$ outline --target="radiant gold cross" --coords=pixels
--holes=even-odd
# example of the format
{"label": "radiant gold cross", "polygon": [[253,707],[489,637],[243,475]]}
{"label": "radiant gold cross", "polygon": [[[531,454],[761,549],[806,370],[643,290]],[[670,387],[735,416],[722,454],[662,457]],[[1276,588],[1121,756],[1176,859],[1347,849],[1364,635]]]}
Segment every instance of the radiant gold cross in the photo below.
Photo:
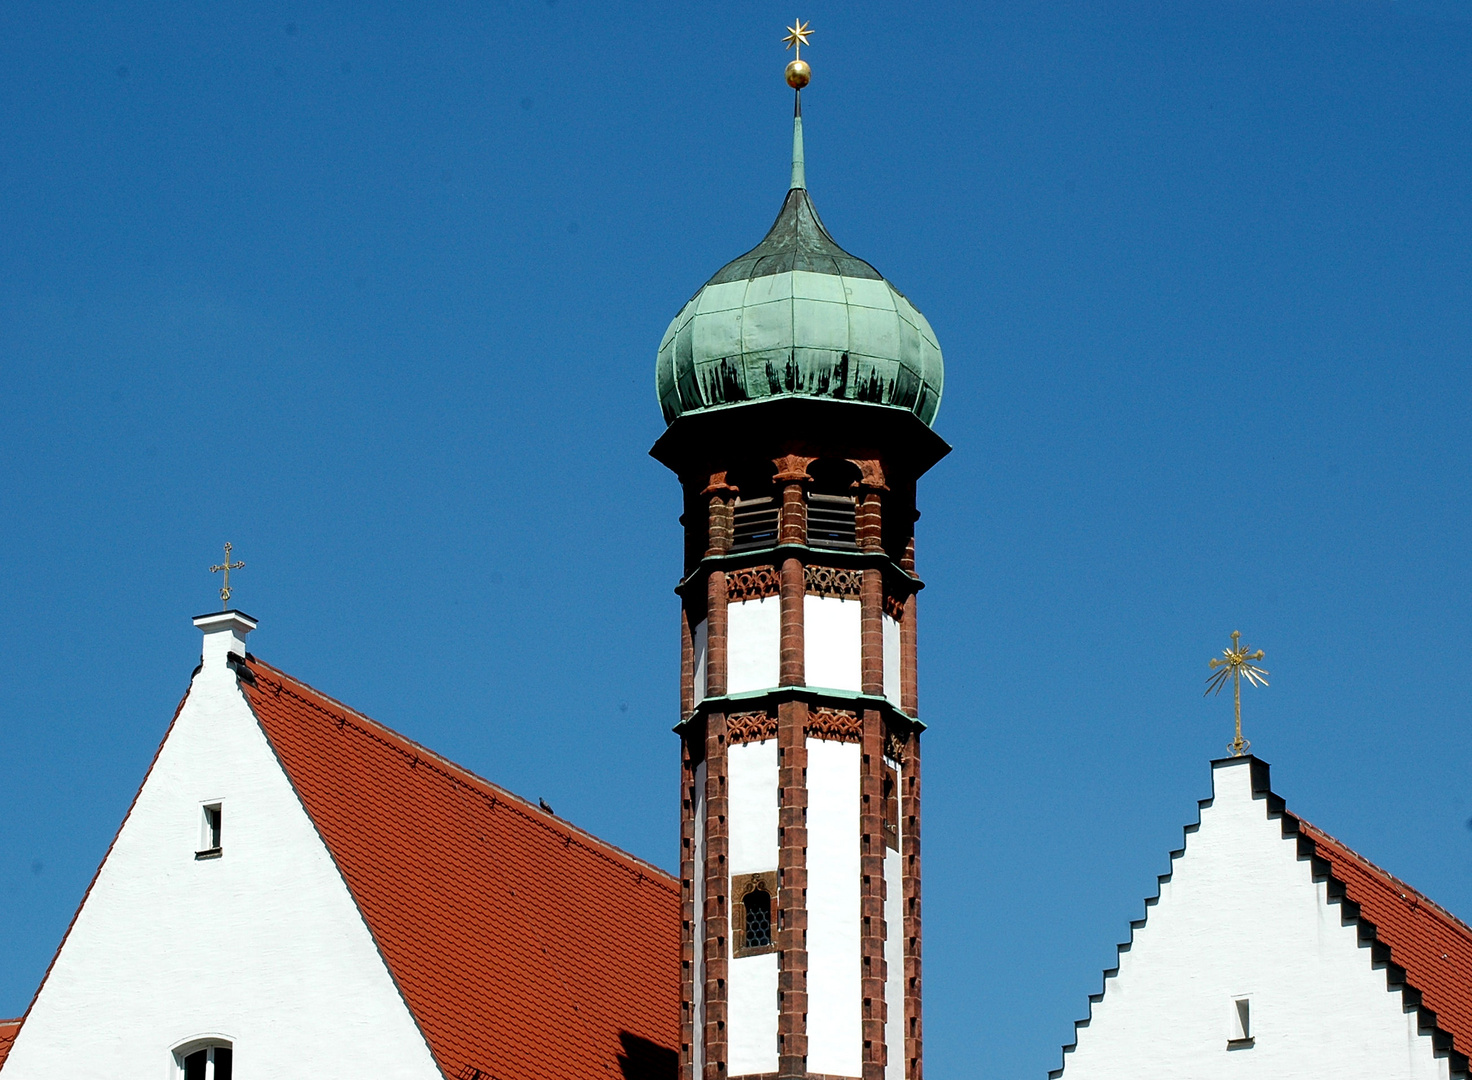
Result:
{"label": "radiant gold cross", "polygon": [[810,23],[806,23],[799,19],[795,19],[795,25],[787,28],[789,33],[783,38],[787,48],[796,48],[795,58],[800,60],[800,48],[809,44],[808,38],[812,32],[810,28]]}
{"label": "radiant gold cross", "polygon": [[1215,672],[1207,680],[1206,696],[1220,692],[1229,677],[1234,683],[1236,725],[1235,738],[1229,746],[1233,756],[1240,756],[1250,747],[1250,743],[1242,737],[1240,682],[1244,675],[1252,685],[1269,686],[1265,676],[1270,673],[1256,666],[1251,662],[1263,659],[1265,655],[1262,649],[1251,652],[1240,644],[1240,631],[1232,631],[1233,647],[1223,650],[1223,658],[1211,658],[1208,665]]}
{"label": "radiant gold cross", "polygon": [[245,565],[243,561],[230,562],[230,557],[233,545],[227,541],[224,546],[225,558],[222,564],[210,566],[210,573],[223,571],[223,583],[220,592],[222,603],[222,610],[228,610],[232,589],[230,585],[230,570],[235,569],[242,569]]}

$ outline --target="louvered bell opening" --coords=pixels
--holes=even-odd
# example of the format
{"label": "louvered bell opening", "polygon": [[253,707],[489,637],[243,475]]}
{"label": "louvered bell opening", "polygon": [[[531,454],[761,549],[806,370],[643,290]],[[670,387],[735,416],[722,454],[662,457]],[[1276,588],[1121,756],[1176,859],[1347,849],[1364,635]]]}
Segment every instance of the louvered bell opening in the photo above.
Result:
{"label": "louvered bell opening", "polygon": [[749,499],[738,499],[734,506],[732,552],[739,552],[775,546],[777,542],[780,510],[780,504],[776,498],[769,496]]}
{"label": "louvered bell opening", "polygon": [[807,524],[809,545],[815,547],[857,549],[856,524],[856,502],[855,497],[814,493],[808,496]]}

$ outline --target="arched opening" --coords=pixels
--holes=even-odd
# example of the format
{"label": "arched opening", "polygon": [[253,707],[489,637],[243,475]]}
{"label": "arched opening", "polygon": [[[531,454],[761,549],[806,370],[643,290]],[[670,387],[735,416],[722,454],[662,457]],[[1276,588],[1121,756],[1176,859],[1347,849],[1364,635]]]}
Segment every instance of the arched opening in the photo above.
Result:
{"label": "arched opening", "polygon": [[743,898],[745,922],[745,948],[756,949],[769,947],[772,943],[771,924],[772,908],[770,895],[764,888],[758,887]]}
{"label": "arched opening", "polygon": [[731,471],[727,478],[738,491],[733,510],[732,552],[741,552],[775,546],[778,542],[781,502],[774,486],[772,465],[769,461]]}
{"label": "arched opening", "polygon": [[233,1080],[233,1044],[226,1039],[209,1038],[192,1040],[172,1051],[176,1066],[175,1076],[182,1080]]}
{"label": "arched opening", "polygon": [[813,463],[808,470],[812,480],[807,497],[807,526],[809,546],[852,550],[858,548],[856,522],[858,483],[862,475],[856,465],[846,460],[823,459]]}

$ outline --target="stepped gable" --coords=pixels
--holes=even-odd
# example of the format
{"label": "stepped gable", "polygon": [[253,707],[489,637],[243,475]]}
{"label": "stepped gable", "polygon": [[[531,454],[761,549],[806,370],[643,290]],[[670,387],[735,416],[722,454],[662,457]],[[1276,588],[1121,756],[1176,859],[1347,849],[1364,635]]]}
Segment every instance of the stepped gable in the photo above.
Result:
{"label": "stepped gable", "polygon": [[0,1020],[0,1067],[4,1064],[21,1026],[22,1020],[19,1018],[6,1020]]}
{"label": "stepped gable", "polygon": [[1372,926],[1377,940],[1389,948],[1391,963],[1405,970],[1404,982],[1420,994],[1422,1007],[1434,1013],[1436,1026],[1453,1038],[1453,1050],[1464,1058],[1472,1057],[1472,927],[1312,824],[1285,813],[1285,819],[1296,821],[1300,837],[1312,842],[1314,853],[1327,864],[1330,877],[1342,885],[1344,897],[1358,906],[1360,923]]}
{"label": "stepped gable", "polygon": [[287,774],[333,857],[444,1076],[469,1080],[582,1080],[594,1076],[673,1079],[680,1031],[680,897],[678,880],[547,813],[250,656],[240,683]]}

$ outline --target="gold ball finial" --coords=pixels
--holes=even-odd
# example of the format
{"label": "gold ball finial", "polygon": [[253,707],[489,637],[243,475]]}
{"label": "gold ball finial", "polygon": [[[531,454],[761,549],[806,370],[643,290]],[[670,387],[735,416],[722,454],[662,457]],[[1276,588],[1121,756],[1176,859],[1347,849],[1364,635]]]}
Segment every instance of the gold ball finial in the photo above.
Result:
{"label": "gold ball finial", "polygon": [[795,59],[787,65],[785,75],[787,84],[796,90],[800,90],[809,84],[811,77],[811,70],[809,64],[801,59],[801,48],[809,44],[808,38],[812,31],[809,24],[797,18],[794,26],[788,27],[788,34],[783,38],[786,48],[794,50]]}

